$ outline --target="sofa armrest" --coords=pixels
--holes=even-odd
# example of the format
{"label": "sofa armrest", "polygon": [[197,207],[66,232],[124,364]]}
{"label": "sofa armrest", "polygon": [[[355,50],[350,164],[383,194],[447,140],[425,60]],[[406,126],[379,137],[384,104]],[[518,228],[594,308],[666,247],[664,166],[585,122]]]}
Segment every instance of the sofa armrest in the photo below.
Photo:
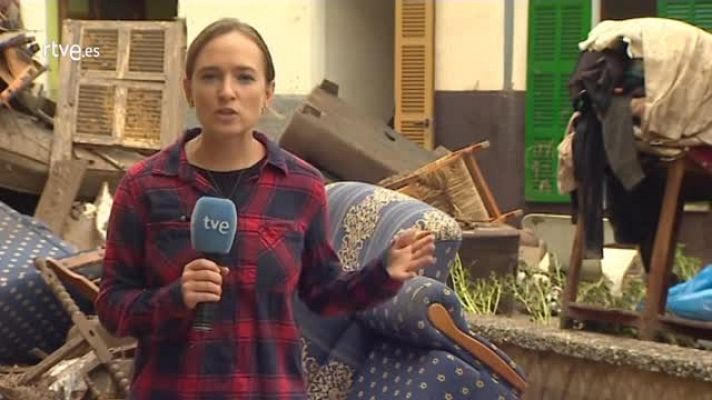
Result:
{"label": "sofa armrest", "polygon": [[416,347],[447,351],[456,355],[472,365],[480,363],[496,374],[502,377],[507,383],[521,392],[526,389],[526,379],[523,371],[500,349],[493,345],[485,338],[471,331],[464,317],[464,310],[455,292],[440,282],[426,277],[416,277],[407,281],[394,298],[372,309],[360,313],[358,317],[361,322],[378,334],[399,341],[407,342]]}
{"label": "sofa armrest", "polygon": [[428,347],[452,350],[452,344],[441,332],[434,327],[428,317],[428,307],[434,303],[441,304],[451,315],[461,329],[467,329],[467,324],[464,318],[464,312],[459,299],[453,290],[449,288],[444,284],[429,277],[417,276],[405,282],[396,296],[374,308],[358,313],[358,320],[378,334],[395,339],[406,341],[418,347]]}

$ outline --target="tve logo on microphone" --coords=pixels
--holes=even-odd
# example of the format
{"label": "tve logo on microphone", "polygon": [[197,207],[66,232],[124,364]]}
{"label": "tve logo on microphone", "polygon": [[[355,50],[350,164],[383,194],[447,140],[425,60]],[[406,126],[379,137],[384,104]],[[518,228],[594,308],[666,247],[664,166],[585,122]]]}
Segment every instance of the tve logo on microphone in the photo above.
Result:
{"label": "tve logo on microphone", "polygon": [[230,224],[228,221],[216,219],[212,219],[206,215],[203,220],[204,221],[205,229],[210,230],[217,230],[220,234],[225,234],[229,233],[230,229]]}
{"label": "tve logo on microphone", "polygon": [[234,203],[227,199],[212,197],[201,197],[196,203],[191,218],[191,237],[192,247],[196,250],[208,254],[229,254],[235,237],[237,228],[237,211]]}

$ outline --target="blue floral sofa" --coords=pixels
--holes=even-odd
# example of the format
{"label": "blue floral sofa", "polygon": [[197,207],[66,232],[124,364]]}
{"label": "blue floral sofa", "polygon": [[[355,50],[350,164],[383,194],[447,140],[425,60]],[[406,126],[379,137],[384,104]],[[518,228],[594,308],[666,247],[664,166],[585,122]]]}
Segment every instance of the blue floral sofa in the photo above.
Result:
{"label": "blue floral sofa", "polygon": [[327,186],[329,204],[330,238],[346,269],[357,269],[383,252],[397,232],[415,226],[435,232],[437,264],[424,270],[422,275],[408,281],[394,298],[373,309],[348,317],[321,317],[314,314],[300,301],[296,299],[295,310],[302,334],[302,360],[309,396],[311,400],[356,399],[376,400],[407,399],[519,399],[526,385],[524,374],[509,357],[485,339],[469,331],[459,299],[445,283],[461,242],[461,231],[456,221],[444,213],[424,203],[397,192],[362,182],[336,182]]}

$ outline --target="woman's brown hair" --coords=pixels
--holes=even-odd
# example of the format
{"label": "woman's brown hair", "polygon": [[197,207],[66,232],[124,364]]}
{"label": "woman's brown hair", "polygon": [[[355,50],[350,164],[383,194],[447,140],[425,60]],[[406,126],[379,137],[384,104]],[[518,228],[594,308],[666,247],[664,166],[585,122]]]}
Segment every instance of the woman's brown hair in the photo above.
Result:
{"label": "woman's brown hair", "polygon": [[223,18],[212,23],[207,26],[194,38],[187,51],[185,67],[186,77],[191,80],[197,57],[202,49],[213,39],[222,35],[230,33],[235,31],[243,34],[255,42],[262,52],[265,66],[265,75],[267,83],[273,82],[275,78],[275,71],[272,59],[271,54],[265,42],[257,30],[250,25],[233,18]]}

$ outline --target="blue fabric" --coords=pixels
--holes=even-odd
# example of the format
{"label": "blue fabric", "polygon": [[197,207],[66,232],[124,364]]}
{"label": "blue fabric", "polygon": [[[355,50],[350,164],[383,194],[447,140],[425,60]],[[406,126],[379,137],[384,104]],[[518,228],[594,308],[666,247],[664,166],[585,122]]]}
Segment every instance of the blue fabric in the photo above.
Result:
{"label": "blue fabric", "polygon": [[712,321],[712,265],[708,265],[695,276],[686,282],[682,282],[672,287],[668,291],[667,303],[666,306],[668,311],[685,318],[704,321]]}
{"label": "blue fabric", "polygon": [[[64,242],[39,221],[19,213],[0,201],[0,364],[37,362],[36,358],[30,356],[29,351],[36,347],[48,353],[55,350],[64,343],[69,328],[71,324],[67,313],[46,285],[34,265],[34,259],[38,257],[62,258],[73,254],[76,250],[70,245]],[[79,301],[80,308],[87,312],[92,306],[86,301]]]}
{"label": "blue fabric", "polygon": [[431,277],[442,282],[446,282],[451,264],[454,260],[461,241],[460,227],[453,218],[425,203],[400,193],[369,184],[358,182],[338,182],[327,185],[327,191],[329,202],[329,218],[331,222],[328,234],[340,255],[346,255],[342,260],[349,269],[359,269],[367,261],[377,257],[391,245],[392,240],[398,232],[416,226],[433,232],[436,236],[436,245],[435,256],[439,262],[423,271],[423,275]]}
{"label": "blue fabric", "polygon": [[[456,222],[444,213],[422,202],[393,191],[369,184],[358,182],[338,182],[327,185],[329,227],[327,232],[336,252],[348,270],[357,270],[389,247],[393,238],[399,231],[415,226],[433,231],[436,235],[436,255],[438,263],[425,271],[425,275],[445,281],[460,244],[461,232]],[[376,335],[354,316],[337,318],[325,318],[311,313],[298,298],[295,303],[295,316],[301,329],[304,345],[303,360],[308,391],[313,399],[333,395],[334,390],[343,395],[349,391],[355,373],[360,367],[371,350]]]}
{"label": "blue fabric", "polygon": [[[451,217],[425,203],[387,189],[361,182],[338,182],[327,185],[329,229],[329,239],[345,265],[349,269],[356,270],[363,266],[365,262],[379,256],[390,246],[392,238],[400,231],[415,226],[432,229],[437,228],[436,252],[437,264],[425,270],[423,275],[432,277],[444,282],[448,276],[449,268],[455,257],[460,244],[461,233],[457,224]],[[295,312],[299,321],[306,336],[319,336],[321,343],[333,342],[351,321],[351,317],[323,319],[310,313],[307,308],[300,304],[296,308]],[[323,328],[316,320],[327,321]],[[325,336],[330,336],[333,340],[328,340]]]}
{"label": "blue fabric", "polygon": [[367,361],[359,371],[348,398],[350,400],[372,399],[377,400],[404,399],[422,400],[429,399],[464,400],[480,399],[485,400],[510,400],[519,398],[511,389],[482,370],[477,369],[452,354],[447,352],[404,345],[398,341],[383,339],[369,355]]}
{"label": "blue fabric", "polygon": [[447,338],[431,324],[427,314],[428,307],[434,303],[442,304],[453,315],[457,325],[462,329],[467,330],[467,325],[462,314],[463,310],[455,292],[442,283],[427,277],[416,277],[406,282],[397,295],[391,300],[376,307],[359,314],[359,319],[370,328],[379,334],[408,343],[415,346],[436,348],[451,351],[455,350],[451,341]]}
{"label": "blue fabric", "polygon": [[459,299],[453,290],[441,283],[426,277],[417,277],[405,283],[403,287],[393,299],[377,307],[360,314],[361,319],[373,332],[406,345],[445,351],[458,357],[458,359],[482,370],[481,373],[489,376],[492,371],[485,370],[471,354],[463,350],[432,325],[427,315],[428,307],[432,304],[441,304],[448,310],[458,328],[494,351],[520,374],[524,377],[525,373],[509,356],[482,336],[470,331],[464,316],[464,309]]}
{"label": "blue fabric", "polygon": [[[468,333],[468,327],[461,304],[454,292],[445,285],[461,242],[461,230],[454,219],[427,204],[390,190],[360,182],[339,182],[326,186],[329,202],[329,238],[346,269],[357,270],[373,258],[379,256],[391,245],[393,237],[400,231],[415,226],[432,231],[436,237],[437,265],[426,269],[422,275],[407,281],[395,297],[374,308],[351,317],[337,318],[324,318],[314,315],[298,301],[295,310],[303,335],[304,350],[302,359],[307,381],[307,390],[311,399],[465,399],[517,399],[508,385],[499,381],[485,366],[447,338],[430,324],[427,314],[427,307],[433,303],[442,304],[449,310],[459,328]],[[471,333],[472,337],[491,348],[513,366],[511,359],[481,336]]]}

